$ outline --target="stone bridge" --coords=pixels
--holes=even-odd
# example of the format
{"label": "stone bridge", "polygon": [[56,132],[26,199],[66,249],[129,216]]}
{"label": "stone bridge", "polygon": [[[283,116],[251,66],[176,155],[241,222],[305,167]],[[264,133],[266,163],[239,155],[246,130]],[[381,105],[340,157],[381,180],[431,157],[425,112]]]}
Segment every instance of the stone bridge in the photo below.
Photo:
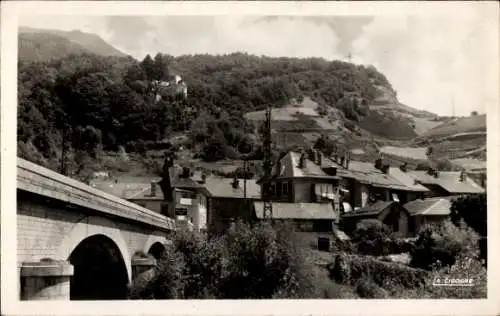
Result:
{"label": "stone bridge", "polygon": [[175,224],[173,220],[162,215],[106,193],[22,159],[18,158],[17,169],[17,259],[20,276],[20,294],[22,300],[70,299],[74,300],[91,299],[126,299],[127,289],[139,275],[151,269],[168,245],[175,230]]}

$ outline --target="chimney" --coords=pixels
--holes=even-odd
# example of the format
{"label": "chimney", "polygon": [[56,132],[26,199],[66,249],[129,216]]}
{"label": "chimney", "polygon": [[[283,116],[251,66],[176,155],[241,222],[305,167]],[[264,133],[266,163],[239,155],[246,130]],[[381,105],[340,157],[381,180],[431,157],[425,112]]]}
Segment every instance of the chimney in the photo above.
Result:
{"label": "chimney", "polygon": [[239,187],[239,180],[236,178],[234,178],[232,184],[233,189],[238,189]]}
{"label": "chimney", "polygon": [[306,166],[306,154],[304,153],[302,153],[299,160],[299,168],[305,168]]}
{"label": "chimney", "polygon": [[407,172],[407,162],[403,162],[405,163],[400,166],[400,170],[404,172]]}
{"label": "chimney", "polygon": [[280,157],[277,161],[276,166],[276,176],[279,176],[281,173],[281,159]]}
{"label": "chimney", "polygon": [[191,174],[191,171],[189,167],[183,167],[182,170],[182,174],[181,178],[190,178]]}
{"label": "chimney", "polygon": [[433,176],[436,178],[440,177],[439,176],[439,171],[435,170],[434,171]]}
{"label": "chimney", "polygon": [[376,169],[381,170],[382,166],[382,160],[381,158],[377,158],[375,161],[375,165],[374,165]]}
{"label": "chimney", "polygon": [[460,182],[464,182],[466,179],[466,174],[465,170],[463,170],[460,172],[460,176],[459,180]]}
{"label": "chimney", "polygon": [[318,165],[321,166],[322,164],[323,158],[323,154],[320,152],[318,152]]}
{"label": "chimney", "polygon": [[151,195],[152,197],[156,197],[156,183],[153,181],[151,181]]}
{"label": "chimney", "polygon": [[348,169],[350,160],[350,152],[348,151],[346,151],[345,156],[345,163],[344,167],[347,169]]}
{"label": "chimney", "polygon": [[345,165],[344,164],[345,158],[346,157],[342,156],[340,158],[340,164],[343,168]]}
{"label": "chimney", "polygon": [[201,176],[201,180],[200,183],[203,184],[206,182],[206,177],[207,177],[205,173],[204,172]]}
{"label": "chimney", "polygon": [[381,170],[384,174],[388,174],[389,172],[390,165],[388,164],[383,164],[381,168]]}

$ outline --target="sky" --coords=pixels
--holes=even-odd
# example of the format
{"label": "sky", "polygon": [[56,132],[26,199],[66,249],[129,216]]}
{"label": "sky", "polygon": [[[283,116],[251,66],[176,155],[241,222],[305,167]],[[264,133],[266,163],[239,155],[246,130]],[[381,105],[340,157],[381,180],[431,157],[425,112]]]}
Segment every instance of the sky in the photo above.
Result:
{"label": "sky", "polygon": [[208,16],[39,16],[20,17],[19,25],[41,28],[72,30],[95,33],[120,50],[141,60],[147,54],[165,53],[173,55],[204,53],[221,54],[239,51],[257,55],[303,57],[318,57],[347,60],[347,56],[351,53],[353,63],[376,66],[389,80],[397,93],[399,101],[410,106],[442,115],[469,115],[473,110],[484,114],[487,108],[496,105],[498,90],[496,85],[498,60],[497,52],[492,43],[497,43],[498,31],[485,19],[472,11],[468,15],[452,16],[421,15],[393,16],[246,16],[242,15]]}

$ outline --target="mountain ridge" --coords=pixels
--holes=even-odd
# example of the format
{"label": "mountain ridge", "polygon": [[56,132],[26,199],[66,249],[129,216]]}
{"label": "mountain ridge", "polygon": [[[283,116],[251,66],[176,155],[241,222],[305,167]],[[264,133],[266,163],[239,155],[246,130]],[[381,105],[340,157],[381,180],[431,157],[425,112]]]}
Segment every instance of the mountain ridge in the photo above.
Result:
{"label": "mountain ridge", "polygon": [[[19,56],[27,60],[32,60],[43,61],[66,56],[71,54],[88,53],[92,53],[102,56],[107,56],[126,57],[128,55],[115,48],[99,36],[93,33],[88,33],[77,30],[68,31],[60,30],[36,28],[21,26],[19,29]],[[33,49],[37,52],[33,55]]]}

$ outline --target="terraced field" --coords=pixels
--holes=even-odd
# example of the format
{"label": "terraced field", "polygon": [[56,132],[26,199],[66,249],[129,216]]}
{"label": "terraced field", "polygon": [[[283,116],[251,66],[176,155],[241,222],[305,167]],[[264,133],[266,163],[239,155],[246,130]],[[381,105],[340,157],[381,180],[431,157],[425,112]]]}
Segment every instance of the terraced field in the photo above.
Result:
{"label": "terraced field", "polygon": [[430,130],[422,136],[426,138],[432,137],[433,138],[440,138],[449,137],[456,134],[461,134],[477,132],[486,132],[486,115],[479,115],[477,116],[472,116],[468,117],[460,118],[441,124]]}
{"label": "terraced field", "polygon": [[389,146],[385,146],[380,148],[381,153],[406,158],[410,158],[420,160],[427,160],[427,156],[426,154],[427,148],[425,147],[415,147],[417,148],[409,147],[399,147]]}

